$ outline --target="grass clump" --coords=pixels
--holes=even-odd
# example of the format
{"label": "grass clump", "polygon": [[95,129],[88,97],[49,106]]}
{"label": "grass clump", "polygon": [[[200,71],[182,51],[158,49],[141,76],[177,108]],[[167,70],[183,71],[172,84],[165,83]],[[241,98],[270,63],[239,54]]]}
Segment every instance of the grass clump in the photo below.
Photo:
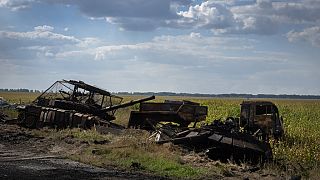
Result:
{"label": "grass clump", "polygon": [[99,166],[115,165],[124,168],[124,169],[139,170],[147,172],[151,172],[157,175],[181,178],[199,178],[210,173],[209,168],[197,167],[193,167],[192,165],[183,163],[180,158],[180,151],[177,149],[173,150],[172,145],[159,145],[146,141],[147,132],[138,130],[126,130],[121,136],[113,136],[110,143],[102,145],[95,145],[89,147],[80,154],[72,155],[70,158],[83,162]]}

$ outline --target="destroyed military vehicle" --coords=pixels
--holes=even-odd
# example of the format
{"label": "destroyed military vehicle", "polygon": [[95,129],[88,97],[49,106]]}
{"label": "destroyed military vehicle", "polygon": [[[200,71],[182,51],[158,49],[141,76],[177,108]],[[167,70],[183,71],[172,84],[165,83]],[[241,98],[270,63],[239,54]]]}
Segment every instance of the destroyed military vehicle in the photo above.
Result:
{"label": "destroyed military vehicle", "polygon": [[[260,162],[272,159],[272,151],[268,139],[271,136],[279,139],[284,133],[282,122],[282,117],[279,117],[279,113],[277,108],[273,103],[265,101],[244,101],[241,105],[241,114],[240,118],[228,117],[225,121],[215,120],[211,123],[200,127],[196,127],[196,123],[206,119],[207,111],[207,107],[190,101],[166,101],[163,103],[140,103],[140,111],[132,111],[130,117],[128,127],[140,128],[154,132],[151,136],[157,143],[171,142],[194,151],[206,151],[208,155],[214,159],[227,159],[232,158],[238,160],[245,160],[253,162]],[[193,123],[192,127],[188,126]]]}
{"label": "destroyed military vehicle", "polygon": [[30,104],[23,106],[18,106],[19,115],[18,118],[19,123],[29,128],[40,128],[44,126],[48,126],[60,128],[71,127],[91,128],[94,125],[107,125],[116,127],[117,125],[109,121],[115,120],[115,113],[117,109],[126,107],[145,101],[151,100],[155,98],[154,96],[149,97],[125,103],[121,103],[123,98],[118,96],[113,95],[107,91],[85,83],[81,81],[67,80],[60,81],[57,81]]}
{"label": "destroyed military vehicle", "polygon": [[267,101],[243,101],[241,105],[241,113],[239,121],[239,126],[244,128],[248,132],[256,136],[259,134],[262,139],[266,140],[270,137],[277,139],[282,137],[284,133],[283,122],[283,118],[279,116],[278,108],[274,103]]}
{"label": "destroyed military vehicle", "polygon": [[193,102],[184,100],[182,101],[175,101],[165,100],[165,103],[153,102],[145,102],[140,104],[140,111],[132,111],[130,117],[128,125],[129,127],[145,129],[146,130],[155,130],[155,126],[159,123],[168,122],[177,123],[181,127],[188,127],[189,124],[193,122],[195,126],[197,124],[195,123],[205,120],[207,115],[208,110],[207,106],[202,106],[198,103]]}

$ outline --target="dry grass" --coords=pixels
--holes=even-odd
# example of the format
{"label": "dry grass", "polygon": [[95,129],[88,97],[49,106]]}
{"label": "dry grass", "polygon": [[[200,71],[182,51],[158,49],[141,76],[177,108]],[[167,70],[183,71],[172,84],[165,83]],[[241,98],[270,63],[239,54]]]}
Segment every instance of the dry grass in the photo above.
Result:
{"label": "dry grass", "polygon": [[8,102],[13,103],[23,103],[21,104],[29,103],[36,99],[40,94],[41,93],[36,93],[20,92],[0,92],[0,97],[1,97],[5,98]]}

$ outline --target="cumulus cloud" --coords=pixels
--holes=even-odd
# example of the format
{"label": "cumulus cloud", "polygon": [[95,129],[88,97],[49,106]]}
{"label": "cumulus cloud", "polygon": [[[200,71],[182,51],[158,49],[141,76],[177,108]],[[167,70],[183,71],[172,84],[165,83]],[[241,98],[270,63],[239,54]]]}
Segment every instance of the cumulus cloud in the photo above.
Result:
{"label": "cumulus cloud", "polygon": [[201,5],[190,6],[188,10],[186,11],[181,11],[177,13],[181,18],[180,19],[171,21],[169,24],[174,26],[187,28],[190,27],[202,28],[211,29],[221,29],[226,28],[233,25],[234,21],[233,14],[225,6],[209,1],[208,1],[200,4]]}
{"label": "cumulus cloud", "polygon": [[189,7],[189,9],[185,11],[181,11],[177,13],[180,17],[179,19],[175,20],[170,20],[166,22],[169,27],[182,28],[209,29],[216,33],[236,33],[259,34],[265,34],[267,35],[276,33],[278,30],[279,21],[273,18],[274,9],[272,1],[267,0],[259,0],[255,3],[245,3],[222,1],[205,1],[199,4],[194,5]]}
{"label": "cumulus cloud", "polygon": [[287,37],[290,42],[299,41],[305,41],[310,43],[314,46],[316,47],[320,47],[320,26],[315,26],[313,27],[307,28],[300,32],[292,31],[291,31],[287,33]]}

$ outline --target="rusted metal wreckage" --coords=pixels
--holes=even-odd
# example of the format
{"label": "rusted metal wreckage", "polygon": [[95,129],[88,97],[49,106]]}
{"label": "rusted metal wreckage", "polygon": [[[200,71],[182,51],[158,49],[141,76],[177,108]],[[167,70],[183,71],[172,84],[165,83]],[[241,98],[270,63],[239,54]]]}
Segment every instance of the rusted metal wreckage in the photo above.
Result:
{"label": "rusted metal wreckage", "polygon": [[18,119],[19,123],[29,128],[40,128],[44,126],[48,126],[60,128],[73,127],[90,128],[94,125],[105,125],[117,128],[120,128],[120,126],[109,121],[115,120],[115,113],[117,109],[127,107],[145,101],[151,100],[155,98],[154,96],[132,101],[125,103],[121,103],[123,98],[112,94],[107,91],[85,83],[81,81],[68,80],[63,80],[61,81],[57,81],[50,87],[34,100],[32,104],[17,107],[19,114]]}
{"label": "rusted metal wreckage", "polygon": [[39,96],[31,104],[17,107],[19,114],[18,119],[19,123],[29,128],[40,128],[44,126],[59,128],[73,127],[90,128],[95,125],[101,125],[113,128],[125,128],[111,122],[115,117],[115,113],[117,109],[131,106],[140,102],[139,111],[132,111],[128,123],[128,128],[132,128],[143,129],[151,132],[150,138],[157,143],[161,144],[169,142],[197,152],[201,152],[205,151],[210,158],[224,160],[232,158],[236,160],[248,160],[254,162],[258,160],[267,160],[272,158],[272,151],[268,141],[269,137],[280,138],[284,132],[282,123],[282,119],[275,104],[267,101],[244,101],[241,105],[240,117],[228,117],[225,121],[215,120],[210,124],[203,125],[199,127],[197,123],[205,121],[208,113],[208,106],[202,106],[198,103],[187,101],[144,102],[156,98],[153,96],[125,103],[121,103],[123,98],[112,94],[107,91],[85,83],[81,81],[66,80],[56,82]]}
{"label": "rusted metal wreckage", "polygon": [[247,160],[253,162],[261,162],[272,158],[272,151],[268,141],[269,137],[280,138],[283,134],[282,118],[279,115],[277,107],[273,103],[265,101],[244,101],[241,105],[241,114],[240,118],[229,117],[223,122],[219,120],[214,120],[213,123],[197,127],[196,123],[205,119],[208,111],[206,106],[200,106],[200,104],[188,101],[166,101],[163,103],[151,103],[149,102],[140,104],[140,110],[131,112],[128,127],[139,128],[155,132],[151,137],[159,144],[170,142],[180,145],[188,149],[196,151],[206,151],[209,156],[214,159],[226,160],[232,158],[236,160]]}

